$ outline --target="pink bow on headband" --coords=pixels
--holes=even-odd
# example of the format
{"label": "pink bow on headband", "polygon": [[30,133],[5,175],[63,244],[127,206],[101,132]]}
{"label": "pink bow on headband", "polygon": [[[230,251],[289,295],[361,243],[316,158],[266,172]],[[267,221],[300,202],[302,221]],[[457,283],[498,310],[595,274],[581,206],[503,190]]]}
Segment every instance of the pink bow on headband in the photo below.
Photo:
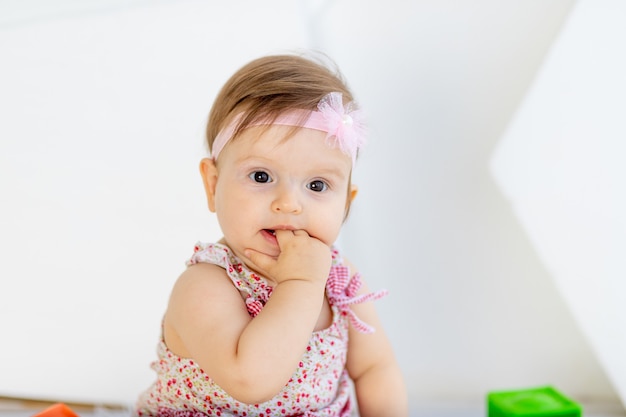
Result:
{"label": "pink bow on headband", "polygon": [[323,130],[328,133],[327,140],[353,158],[353,162],[355,161],[358,149],[362,148],[365,144],[366,140],[366,132],[363,112],[355,106],[353,102],[348,103],[344,108],[341,92],[332,92],[322,98],[318,104],[318,110],[327,124]]}

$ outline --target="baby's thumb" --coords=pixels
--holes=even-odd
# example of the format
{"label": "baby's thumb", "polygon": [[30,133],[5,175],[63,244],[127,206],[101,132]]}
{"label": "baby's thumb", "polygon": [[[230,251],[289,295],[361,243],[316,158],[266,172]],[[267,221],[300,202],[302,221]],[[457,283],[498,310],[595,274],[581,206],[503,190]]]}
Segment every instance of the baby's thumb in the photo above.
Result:
{"label": "baby's thumb", "polygon": [[267,275],[266,271],[270,268],[274,260],[269,256],[251,249],[246,249],[244,252],[245,255],[249,260],[254,268],[265,275]]}

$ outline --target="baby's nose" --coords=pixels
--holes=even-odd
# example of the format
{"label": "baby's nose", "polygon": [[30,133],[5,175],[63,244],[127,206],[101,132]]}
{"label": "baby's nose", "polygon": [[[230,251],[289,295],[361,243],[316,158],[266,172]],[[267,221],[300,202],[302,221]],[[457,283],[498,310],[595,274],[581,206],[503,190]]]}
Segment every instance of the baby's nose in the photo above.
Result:
{"label": "baby's nose", "polygon": [[275,198],[272,203],[272,209],[274,212],[287,213],[291,213],[296,214],[302,212],[302,206],[297,192],[289,188],[285,188],[280,191]]}

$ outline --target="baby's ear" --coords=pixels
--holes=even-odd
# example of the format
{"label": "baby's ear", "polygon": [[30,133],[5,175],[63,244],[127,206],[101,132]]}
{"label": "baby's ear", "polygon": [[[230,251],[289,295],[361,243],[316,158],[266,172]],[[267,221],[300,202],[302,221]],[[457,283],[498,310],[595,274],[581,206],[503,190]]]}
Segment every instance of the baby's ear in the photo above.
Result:
{"label": "baby's ear", "polygon": [[358,193],[358,188],[355,184],[351,184],[349,189],[348,192],[344,217],[344,221],[347,220],[350,210],[351,204],[357,195]]}
{"label": "baby's ear", "polygon": [[217,168],[212,158],[203,158],[200,163],[200,172],[202,177],[206,195],[207,199],[208,207],[211,212],[215,212],[215,193],[218,174]]}
{"label": "baby's ear", "polygon": [[354,184],[351,184],[349,194],[349,200],[348,204],[352,203],[356,197],[358,193],[358,186]]}

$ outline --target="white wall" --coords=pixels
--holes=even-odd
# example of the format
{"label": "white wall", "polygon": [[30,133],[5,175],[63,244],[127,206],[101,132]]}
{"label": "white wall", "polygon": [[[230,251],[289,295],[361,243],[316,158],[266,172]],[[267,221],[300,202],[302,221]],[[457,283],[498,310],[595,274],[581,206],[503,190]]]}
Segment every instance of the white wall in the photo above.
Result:
{"label": "white wall", "polygon": [[378,304],[403,367],[414,405],[441,402],[481,405],[488,390],[550,383],[581,400],[618,401],[617,396],[512,210],[489,174],[488,159],[571,9],[573,1],[400,1],[256,2],[249,0],[213,5],[202,1],[138,2],[130,8],[113,1],[88,10],[68,1],[63,12],[16,13],[0,25],[0,115],[0,327],[4,330],[0,354],[13,360],[0,362],[0,395],[32,395],[70,399],[129,402],[153,379],[147,363],[153,358],[159,322],[168,292],[196,240],[216,240],[220,233],[205,208],[196,164],[203,155],[202,126],[217,89],[239,65],[262,54],[310,46],[325,50],[338,62],[371,118],[372,136],[355,174],[361,191],[341,240],[345,250],[362,270],[373,288],[388,287],[392,296]]}
{"label": "white wall", "polygon": [[2,119],[0,126],[0,257],[0,327],[3,333],[0,351],[4,359],[0,363],[0,395],[33,395],[81,400],[130,401],[154,379],[148,364],[154,357],[160,321],[171,285],[182,270],[196,240],[217,240],[220,236],[215,220],[206,209],[197,163],[205,154],[202,138],[206,117],[214,96],[230,74],[251,58],[278,50],[295,48],[305,43],[297,6],[289,1],[263,2],[270,12],[261,21],[256,13],[240,15],[236,10],[256,3],[244,0],[225,9],[203,1],[181,1],[94,8],[7,22],[0,32],[0,112]]}
{"label": "white wall", "polygon": [[621,398],[626,400],[626,334],[623,327],[626,322],[626,283],[624,279],[626,272],[626,169],[623,158],[626,153],[626,126],[624,119],[626,88],[626,58],[622,45],[626,35],[626,3],[618,0],[578,2],[560,33],[533,84],[498,145],[492,161],[492,170],[543,262],[549,270],[559,291]]}
{"label": "white wall", "polygon": [[[545,267],[488,169],[492,152],[535,75],[573,4],[569,2],[501,2],[483,1],[397,2],[392,9],[383,4],[359,9],[355,0],[338,3],[335,13],[319,30],[354,86],[374,116],[375,134],[357,172],[362,191],[344,237],[350,253],[379,285],[387,285],[398,298],[381,305],[407,375],[413,400],[448,402],[451,396],[469,402],[477,402],[488,390],[552,384],[579,399],[616,399],[613,390]],[[340,16],[353,15],[352,24],[346,27]]]}

